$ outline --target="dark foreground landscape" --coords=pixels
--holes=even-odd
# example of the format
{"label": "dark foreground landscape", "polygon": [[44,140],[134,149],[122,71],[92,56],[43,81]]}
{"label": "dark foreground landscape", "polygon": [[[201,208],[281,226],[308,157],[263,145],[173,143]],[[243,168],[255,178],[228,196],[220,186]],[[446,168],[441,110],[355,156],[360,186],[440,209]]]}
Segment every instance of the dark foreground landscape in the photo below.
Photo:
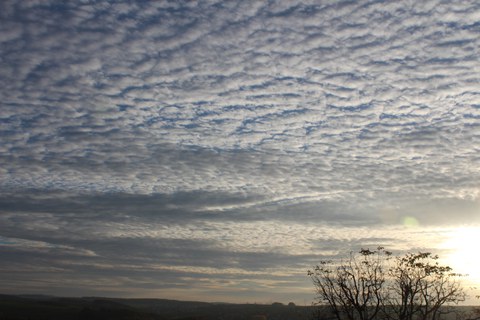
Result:
{"label": "dark foreground landscape", "polygon": [[292,304],[286,305],[279,303],[274,303],[270,305],[254,304],[236,304],[193,302],[159,299],[125,299],[92,297],[74,298],[65,298],[46,296],[35,296],[23,295],[19,296],[7,295],[0,295],[0,320],[78,320],[82,319],[97,320],[106,320],[110,319],[121,320],[133,319],[138,320],[167,320],[174,319],[179,320],[196,319],[200,320],[207,319],[239,320],[243,319],[252,320],[296,320],[313,318],[315,308],[311,307],[296,306]]}
{"label": "dark foreground landscape", "polygon": [[[246,304],[212,303],[189,301],[182,301],[162,299],[127,299],[96,297],[68,298],[38,295],[0,295],[0,320],[116,320],[264,320],[302,320],[335,319],[326,309],[321,310],[317,307],[309,306],[297,306],[292,303],[287,305],[279,303],[268,304]],[[478,320],[478,314],[473,315],[473,307],[462,307],[456,306],[453,311],[442,315],[440,319],[449,320]]]}

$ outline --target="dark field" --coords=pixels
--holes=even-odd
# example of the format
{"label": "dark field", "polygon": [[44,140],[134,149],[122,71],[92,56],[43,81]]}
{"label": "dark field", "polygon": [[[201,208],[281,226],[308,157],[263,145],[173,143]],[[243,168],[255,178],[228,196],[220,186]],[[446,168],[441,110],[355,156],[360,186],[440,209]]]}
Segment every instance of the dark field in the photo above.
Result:
{"label": "dark field", "polygon": [[[0,295],[0,320],[119,320],[256,320],[316,320],[320,319],[333,320],[333,316],[324,310],[320,312],[318,307],[306,306],[285,305],[280,303],[274,303],[270,305],[262,304],[241,304],[213,303],[159,299],[127,299],[92,297],[72,298],[66,298],[47,296],[21,295],[17,296],[11,295]],[[441,318],[447,320],[472,319],[472,307],[454,307],[454,313],[444,314]]]}
{"label": "dark field", "polygon": [[192,302],[158,299],[124,299],[91,297],[79,298],[63,298],[44,296],[22,296],[0,295],[0,320],[32,320],[36,319],[43,320],[78,320],[82,319],[97,320],[113,319],[117,320],[128,319],[145,320],[149,319],[156,320],[179,320],[196,319],[201,320],[206,319],[239,320],[243,319],[252,320],[288,320],[313,319],[314,307],[302,307],[291,305],[284,305],[277,303],[271,305],[253,304],[233,304]]}

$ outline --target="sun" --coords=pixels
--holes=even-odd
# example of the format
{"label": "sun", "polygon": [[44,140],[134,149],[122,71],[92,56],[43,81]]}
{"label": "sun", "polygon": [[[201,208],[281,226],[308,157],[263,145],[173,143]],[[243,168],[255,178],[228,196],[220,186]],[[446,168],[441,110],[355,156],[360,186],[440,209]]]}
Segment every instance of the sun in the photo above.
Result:
{"label": "sun", "polygon": [[469,283],[480,285],[480,227],[461,227],[452,231],[449,237],[442,246],[442,247],[448,251],[446,258],[447,264],[452,267],[454,272],[466,275]]}

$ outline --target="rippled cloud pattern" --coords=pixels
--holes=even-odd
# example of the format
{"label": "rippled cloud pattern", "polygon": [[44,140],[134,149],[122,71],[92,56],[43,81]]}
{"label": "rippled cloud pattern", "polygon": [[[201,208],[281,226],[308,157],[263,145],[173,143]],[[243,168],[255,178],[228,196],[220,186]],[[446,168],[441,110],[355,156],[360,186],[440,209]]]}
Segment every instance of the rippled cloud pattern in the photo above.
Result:
{"label": "rippled cloud pattern", "polygon": [[[385,245],[402,250],[434,247],[444,229],[456,224],[479,223],[480,175],[480,5],[473,1],[194,1],[3,1],[0,6],[0,245],[2,273],[10,275],[0,289],[59,294],[169,297],[174,298],[242,301],[312,298],[305,271],[319,260],[365,245]],[[415,230],[401,224],[409,216],[419,223]]]}

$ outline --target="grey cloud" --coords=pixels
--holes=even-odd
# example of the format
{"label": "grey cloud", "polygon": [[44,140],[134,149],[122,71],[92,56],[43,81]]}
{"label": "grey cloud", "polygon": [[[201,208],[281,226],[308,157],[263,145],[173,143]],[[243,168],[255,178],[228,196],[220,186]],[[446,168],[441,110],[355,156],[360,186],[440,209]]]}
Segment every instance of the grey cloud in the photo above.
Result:
{"label": "grey cloud", "polygon": [[[156,223],[169,225],[193,223],[283,221],[287,224],[319,222],[342,227],[400,224],[404,216],[413,216],[423,225],[470,222],[478,205],[478,118],[478,7],[477,3],[436,1],[408,2],[383,1],[289,2],[160,1],[156,2],[89,1],[62,3],[51,1],[3,1],[0,5],[0,83],[2,98],[0,105],[0,174],[1,236],[71,246],[107,231],[151,237],[128,225],[129,218],[140,224]],[[199,247],[228,260],[233,257],[215,247],[203,242]],[[255,254],[241,257],[243,264],[254,266]],[[137,239],[130,249],[150,245]],[[286,263],[281,256],[273,257],[279,264]]]}
{"label": "grey cloud", "polygon": [[207,213],[205,207],[227,207],[263,201],[261,197],[245,194],[236,194],[200,192],[167,194],[136,195],[123,193],[90,195],[81,195],[51,191],[52,192],[32,191],[30,195],[25,194],[19,195],[11,194],[3,196],[0,200],[3,212],[12,214],[21,213],[27,213],[40,214],[39,218],[49,214],[62,215],[68,216],[73,214],[80,219],[105,219],[109,221],[117,217],[122,219],[131,215],[137,215],[141,217],[152,217],[168,221],[171,217],[174,220],[196,218],[196,211],[200,217]]}

